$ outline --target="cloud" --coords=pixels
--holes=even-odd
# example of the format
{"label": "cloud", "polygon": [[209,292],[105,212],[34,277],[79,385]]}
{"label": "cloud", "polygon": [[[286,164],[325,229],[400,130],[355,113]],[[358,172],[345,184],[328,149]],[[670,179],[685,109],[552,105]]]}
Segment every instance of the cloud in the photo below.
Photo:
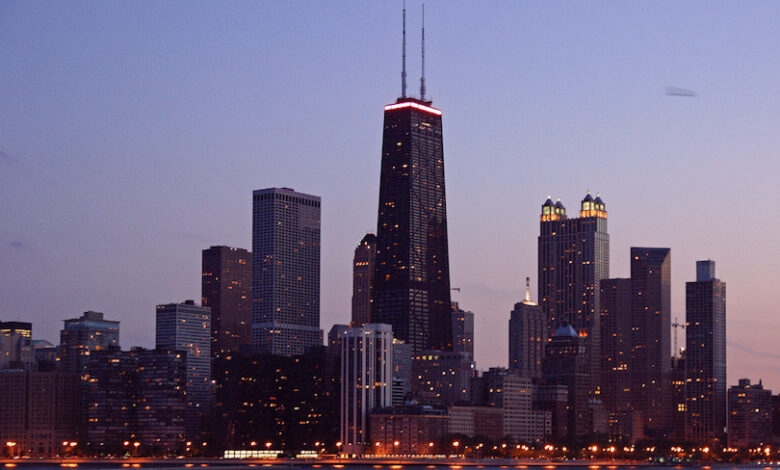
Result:
{"label": "cloud", "polygon": [[4,244],[12,249],[19,250],[26,250],[31,248],[28,245],[21,241],[17,240],[12,240],[14,241],[6,242],[8,243]]}
{"label": "cloud", "polygon": [[727,344],[733,347],[750,355],[760,357],[775,359],[780,359],[780,354],[774,353],[768,353],[757,351],[751,348],[742,345],[733,341],[728,341]]}

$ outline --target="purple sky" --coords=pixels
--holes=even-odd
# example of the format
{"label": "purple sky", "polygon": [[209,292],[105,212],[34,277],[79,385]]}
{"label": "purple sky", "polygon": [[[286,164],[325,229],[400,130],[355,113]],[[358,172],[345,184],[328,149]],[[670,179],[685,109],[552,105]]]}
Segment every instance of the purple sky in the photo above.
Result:
{"label": "purple sky", "polygon": [[[0,319],[32,320],[35,337],[57,341],[62,320],[96,309],[121,322],[121,345],[153,345],[155,304],[200,297],[200,250],[216,243],[251,248],[251,190],[281,185],[323,197],[322,327],[349,320],[352,251],[366,231],[375,231],[383,108],[400,94],[400,2],[54,2],[0,1]],[[777,300],[780,251],[780,162],[780,2],[465,2],[436,0],[426,2],[427,86],[436,106],[443,110],[452,285],[463,290],[453,298],[477,314],[477,366],[507,365],[506,322],[527,274],[535,281],[539,207],[549,193],[575,212],[586,191],[600,192],[608,207],[613,277],[629,275],[629,246],[663,246],[672,248],[673,316],[684,320],[684,281],[694,280],[696,259],[714,258],[718,276],[728,283],[728,382],[747,376],[780,391]],[[418,89],[419,3],[409,0],[409,88]],[[667,85],[696,90],[696,98],[664,96]]]}

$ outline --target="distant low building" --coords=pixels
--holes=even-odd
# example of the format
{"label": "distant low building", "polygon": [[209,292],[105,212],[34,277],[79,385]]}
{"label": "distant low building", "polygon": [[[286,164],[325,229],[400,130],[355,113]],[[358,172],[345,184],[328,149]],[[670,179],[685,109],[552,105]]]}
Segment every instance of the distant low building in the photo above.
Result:
{"label": "distant low building", "polygon": [[449,425],[449,434],[461,434],[470,437],[483,437],[495,441],[500,440],[504,435],[504,408],[485,406],[452,406],[447,410],[450,418]]}
{"label": "distant low building", "polygon": [[391,408],[374,411],[370,417],[370,433],[372,445],[368,452],[375,455],[418,455],[433,454],[437,452],[437,447],[442,437],[449,433],[449,416],[442,410],[419,406],[410,406],[399,408]]}

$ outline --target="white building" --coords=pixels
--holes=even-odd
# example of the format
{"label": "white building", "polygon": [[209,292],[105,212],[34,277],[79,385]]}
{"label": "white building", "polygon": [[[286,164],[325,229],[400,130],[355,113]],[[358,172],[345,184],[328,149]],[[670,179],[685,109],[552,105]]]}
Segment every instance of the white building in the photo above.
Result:
{"label": "white building", "polygon": [[349,454],[359,454],[364,446],[369,443],[369,424],[368,415],[374,409],[390,407],[392,403],[393,351],[393,335],[391,326],[384,324],[367,324],[360,328],[351,328],[343,332],[339,339],[341,388],[340,393],[340,438],[343,452]]}

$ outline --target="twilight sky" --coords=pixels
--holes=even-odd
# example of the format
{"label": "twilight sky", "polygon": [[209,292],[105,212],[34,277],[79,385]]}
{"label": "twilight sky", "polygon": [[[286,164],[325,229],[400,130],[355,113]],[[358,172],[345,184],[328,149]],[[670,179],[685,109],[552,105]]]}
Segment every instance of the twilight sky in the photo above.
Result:
{"label": "twilight sky", "polygon": [[[349,320],[352,250],[366,232],[376,228],[383,105],[393,102],[400,92],[400,2],[47,2],[3,1],[0,10],[0,320],[32,320],[35,337],[57,342],[62,320],[93,309],[121,322],[121,346],[154,346],[154,305],[200,297],[200,250],[216,243],[251,248],[251,190],[282,185],[322,197],[322,328]],[[532,276],[534,298],[539,207],[549,193],[574,213],[586,191],[600,192],[609,212],[612,277],[629,276],[629,246],[672,247],[673,317],[684,320],[684,283],[695,278],[695,260],[713,258],[727,289],[729,383],[746,376],[780,392],[777,297],[780,220],[780,2],[470,2],[430,0],[426,3],[427,89],[443,112],[452,286],[463,289],[452,297],[477,315],[476,358],[480,368],[506,364],[508,312],[521,297],[525,275]],[[417,90],[419,75],[419,1],[408,0],[410,90]],[[664,96],[667,85],[696,90],[697,98]]]}

